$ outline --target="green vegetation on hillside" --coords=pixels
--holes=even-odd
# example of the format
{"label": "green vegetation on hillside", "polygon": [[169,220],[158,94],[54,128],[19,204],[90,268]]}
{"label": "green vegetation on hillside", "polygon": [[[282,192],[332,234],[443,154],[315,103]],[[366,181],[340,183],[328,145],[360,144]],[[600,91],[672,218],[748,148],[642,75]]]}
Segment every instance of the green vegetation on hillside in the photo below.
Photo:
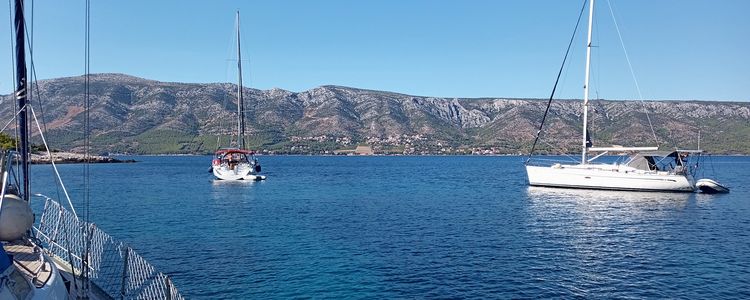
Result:
{"label": "green vegetation on hillside", "polygon": [[[4,133],[0,132],[0,149],[5,150],[12,149],[16,149],[19,141]],[[38,152],[47,151],[43,144],[37,144],[31,143],[29,147],[30,147],[30,151],[34,152]],[[51,152],[55,152],[58,150],[52,149]]]}
{"label": "green vegetation on hillside", "polygon": [[8,135],[4,133],[0,132],[0,148],[3,150],[12,149],[16,147],[17,141]]}

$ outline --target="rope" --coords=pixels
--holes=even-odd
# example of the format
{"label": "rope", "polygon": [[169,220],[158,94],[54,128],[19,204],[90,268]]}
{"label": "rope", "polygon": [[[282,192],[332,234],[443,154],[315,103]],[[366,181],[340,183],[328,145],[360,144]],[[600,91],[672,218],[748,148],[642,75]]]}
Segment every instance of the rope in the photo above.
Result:
{"label": "rope", "polygon": [[556,90],[562,73],[575,37],[577,32],[577,28],[579,27],[581,18],[584,12],[586,5],[586,0],[584,0],[583,4],[576,23],[573,34],[571,37],[563,60],[550,96],[547,105],[541,122],[528,157],[525,163],[528,163],[535,149],[539,139],[541,133],[553,99]]}
{"label": "rope", "polygon": [[644,109],[655,143],[659,146],[659,142],[656,135],[650,116],[646,108],[644,100],[637,80],[623,40],[612,6],[609,0],[607,2],[611,16],[617,32],[626,60],[638,94],[641,103]]}

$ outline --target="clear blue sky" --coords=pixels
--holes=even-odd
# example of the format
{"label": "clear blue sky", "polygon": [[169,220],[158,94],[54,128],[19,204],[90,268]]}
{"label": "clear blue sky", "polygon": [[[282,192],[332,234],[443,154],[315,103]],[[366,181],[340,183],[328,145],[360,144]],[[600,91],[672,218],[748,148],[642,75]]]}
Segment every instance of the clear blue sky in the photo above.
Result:
{"label": "clear blue sky", "polygon": [[[330,84],[439,97],[526,97],[543,98],[548,96],[582,2],[578,0],[535,0],[513,1],[488,0],[443,1],[392,0],[364,1],[325,0],[313,1],[102,1],[92,0],[91,72],[117,72],[163,81],[188,82],[233,82],[235,77],[232,69],[234,14],[239,8],[242,16],[242,36],[246,86],[263,89],[276,88],[299,91]],[[645,99],[750,100],[750,0],[699,1],[689,0],[610,0]],[[36,0],[34,17],[34,39],[36,70],[41,79],[83,74],[84,1]],[[594,94],[607,99],[638,99],[616,32],[613,28],[607,0],[597,0],[597,38],[593,70]],[[583,40],[578,39],[570,68],[566,71],[560,97],[582,98]],[[0,77],[0,91],[7,94],[12,88],[9,45],[0,48],[1,65],[5,71]],[[10,41],[9,15],[6,10],[0,27]]]}

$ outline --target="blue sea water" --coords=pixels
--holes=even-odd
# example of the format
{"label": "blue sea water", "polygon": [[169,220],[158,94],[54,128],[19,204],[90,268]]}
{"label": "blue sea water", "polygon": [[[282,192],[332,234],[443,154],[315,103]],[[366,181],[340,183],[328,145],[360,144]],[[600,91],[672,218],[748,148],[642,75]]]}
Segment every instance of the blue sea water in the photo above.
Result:
{"label": "blue sea water", "polygon": [[[102,164],[90,166],[91,197],[90,219],[110,234],[126,242],[161,271],[170,274],[183,295],[191,299],[342,298],[698,298],[725,299],[750,297],[750,157],[712,157],[703,168],[712,177],[733,187],[731,194],[717,195],[586,191],[527,187],[522,157],[472,156],[381,157],[283,156],[260,157],[268,180],[261,182],[216,182],[208,172],[210,156],[138,156],[136,164]],[[60,165],[60,169],[78,210],[82,211],[82,165]],[[60,199],[49,166],[33,166],[32,190]]]}

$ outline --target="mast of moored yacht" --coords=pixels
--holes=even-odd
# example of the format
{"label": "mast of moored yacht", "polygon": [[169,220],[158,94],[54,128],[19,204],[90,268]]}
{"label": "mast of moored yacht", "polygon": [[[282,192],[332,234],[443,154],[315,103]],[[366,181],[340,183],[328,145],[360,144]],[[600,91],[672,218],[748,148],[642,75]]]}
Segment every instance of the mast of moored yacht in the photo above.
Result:
{"label": "mast of moored yacht", "polygon": [[237,20],[236,22],[237,26],[236,30],[237,34],[237,48],[238,70],[238,111],[238,148],[244,149],[244,135],[245,129],[244,114],[244,110],[242,86],[242,73],[241,58],[240,35],[240,20],[239,11],[237,11]]}
{"label": "mast of moored yacht", "polygon": [[16,77],[17,81],[15,95],[19,106],[18,120],[19,142],[21,157],[21,165],[23,181],[22,184],[22,196],[25,201],[29,202],[29,162],[28,123],[27,119],[28,113],[27,105],[28,101],[27,96],[27,81],[28,83],[25,55],[25,32],[24,9],[24,0],[15,0],[15,23],[16,43],[15,47],[16,53]]}
{"label": "mast of moored yacht", "polygon": [[588,35],[587,39],[586,52],[585,75],[584,91],[583,108],[583,126],[582,149],[581,163],[586,165],[587,161],[588,135],[588,111],[589,89],[590,65],[590,61],[592,37],[593,11],[594,4],[594,0],[590,0],[589,5]]}

